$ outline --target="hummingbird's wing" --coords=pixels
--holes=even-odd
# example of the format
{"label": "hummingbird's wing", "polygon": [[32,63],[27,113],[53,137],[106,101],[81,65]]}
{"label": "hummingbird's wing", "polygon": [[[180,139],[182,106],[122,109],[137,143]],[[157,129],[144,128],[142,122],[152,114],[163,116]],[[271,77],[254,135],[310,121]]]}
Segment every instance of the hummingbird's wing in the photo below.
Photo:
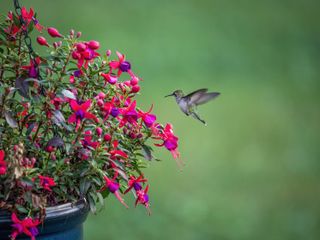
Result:
{"label": "hummingbird's wing", "polygon": [[189,104],[190,103],[193,103],[197,101],[200,97],[208,91],[208,89],[204,89],[206,88],[203,89],[199,89],[193,92],[192,92],[182,98],[188,99]]}
{"label": "hummingbird's wing", "polygon": [[199,105],[203,104],[215,98],[221,94],[218,92],[212,92],[210,93],[203,93],[196,99],[195,100],[192,104]]}

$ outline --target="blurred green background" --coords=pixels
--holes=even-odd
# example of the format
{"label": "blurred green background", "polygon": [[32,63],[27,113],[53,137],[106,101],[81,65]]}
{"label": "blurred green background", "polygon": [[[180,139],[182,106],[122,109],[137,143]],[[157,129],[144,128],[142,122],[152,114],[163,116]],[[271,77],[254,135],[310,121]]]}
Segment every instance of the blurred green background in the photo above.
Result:
{"label": "blurred green background", "polygon": [[[34,6],[41,24],[58,28],[62,33],[66,33],[72,28],[83,32],[83,38],[89,40],[94,39],[100,41],[103,49],[119,50],[127,55],[128,60],[132,62],[134,71],[143,78],[140,104],[147,110],[151,103],[155,104],[154,110],[161,122],[172,122],[175,132],[180,137],[179,148],[186,166],[181,173],[167,151],[157,151],[158,156],[165,161],[152,163],[146,174],[149,180],[152,217],[147,216],[145,209],[141,206],[127,210],[111,196],[106,202],[105,209],[96,216],[91,215],[85,225],[85,240],[114,239],[142,240],[147,239],[215,239],[222,240],[291,239],[320,239],[320,124],[320,26],[320,2],[315,0],[271,0],[267,1],[245,0],[125,0],[117,1],[53,0],[24,0],[21,5]],[[187,92],[204,87],[223,93],[220,97],[199,109],[200,114],[208,123],[207,127],[196,121],[183,115],[178,109],[173,99],[164,99],[163,96],[179,88]],[[13,6],[11,1],[0,1],[1,14]],[[125,200],[133,206],[133,197]]]}

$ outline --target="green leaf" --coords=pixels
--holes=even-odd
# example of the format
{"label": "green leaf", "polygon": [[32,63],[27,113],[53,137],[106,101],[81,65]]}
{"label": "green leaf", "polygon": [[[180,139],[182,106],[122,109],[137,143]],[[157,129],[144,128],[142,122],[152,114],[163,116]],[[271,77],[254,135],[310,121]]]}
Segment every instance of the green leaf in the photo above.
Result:
{"label": "green leaf", "polygon": [[100,206],[104,206],[104,199],[101,193],[99,192],[97,192],[97,197],[98,195],[99,203],[102,205]]}
{"label": "green leaf", "polygon": [[74,93],[68,90],[64,89],[64,91],[63,89],[61,93],[66,97],[74,100],[76,100],[77,99]]}
{"label": "green leaf", "polygon": [[87,199],[89,203],[89,205],[91,212],[95,214],[96,212],[96,205],[94,200],[90,194],[89,196],[88,194]]}
{"label": "green leaf", "polygon": [[86,194],[88,190],[91,186],[91,181],[89,179],[85,178],[83,179],[81,179],[80,184],[80,194],[82,195],[86,195]]}
{"label": "green leaf", "polygon": [[25,207],[21,206],[23,205],[15,204],[16,209],[21,213],[23,213],[27,214],[28,212],[28,211]]}

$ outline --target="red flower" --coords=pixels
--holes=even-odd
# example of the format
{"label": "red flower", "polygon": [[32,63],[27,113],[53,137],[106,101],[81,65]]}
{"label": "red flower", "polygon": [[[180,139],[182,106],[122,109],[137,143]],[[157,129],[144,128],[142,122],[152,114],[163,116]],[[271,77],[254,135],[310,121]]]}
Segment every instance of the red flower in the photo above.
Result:
{"label": "red flower", "polygon": [[23,20],[27,22],[28,25],[31,22],[34,15],[34,12],[32,8],[31,7],[29,13],[25,7],[22,7],[21,12],[21,13]]}
{"label": "red flower", "polygon": [[127,190],[124,192],[125,194],[129,192],[133,187],[135,191],[138,191],[142,189],[142,187],[140,183],[148,182],[147,181],[147,179],[144,179],[143,176],[140,175],[137,179],[135,176],[130,176],[130,181],[129,179],[128,185],[129,185]]}
{"label": "red flower", "polygon": [[152,131],[154,135],[157,135],[153,138],[164,141],[160,144],[154,144],[157,146],[164,146],[171,152],[179,167],[180,167],[184,164],[183,163],[180,159],[179,160],[180,154],[177,149],[178,145],[178,137],[175,136],[173,132],[172,125],[168,123],[163,130],[162,127],[160,125],[156,124],[152,127]]}
{"label": "red flower", "polygon": [[142,118],[143,121],[147,127],[151,127],[156,120],[156,116],[154,114],[150,114],[151,110],[152,112],[153,105],[152,105],[148,112],[144,112],[140,110],[138,110],[138,116]]}
{"label": "red flower", "polygon": [[12,213],[11,218],[14,224],[12,224],[13,230],[11,237],[13,240],[16,239],[17,236],[23,233],[32,238],[31,239],[31,240],[35,240],[35,236],[39,235],[38,234],[38,230],[37,227],[40,223],[39,219],[33,219],[29,217],[28,217],[23,220],[19,220],[15,213]]}
{"label": "red flower", "polygon": [[75,112],[69,117],[68,122],[71,123],[76,123],[76,132],[80,124],[83,119],[92,119],[97,122],[99,122],[97,117],[93,114],[88,112],[89,107],[90,109],[91,104],[91,100],[87,100],[86,102],[79,104],[78,103],[78,102],[74,100],[70,100],[70,105],[71,109]]}
{"label": "red flower", "polygon": [[26,23],[26,25],[24,27],[28,26],[31,21],[33,21],[35,27],[40,33],[44,27],[43,26],[39,24],[38,20],[34,17],[34,11],[31,7],[28,13],[27,9],[24,7],[22,7],[21,12],[22,17],[23,19]]}
{"label": "red flower", "polygon": [[116,149],[118,148],[118,144],[119,144],[117,140],[114,140],[112,144],[113,146],[113,150],[109,151],[110,155],[111,154],[110,158],[113,159],[115,159],[119,157],[126,158],[124,159],[128,158],[128,155],[124,152],[120,150]]}
{"label": "red flower", "polygon": [[125,59],[125,55],[121,54],[120,52],[116,52],[116,53],[118,57],[118,61],[111,61],[109,64],[109,68],[110,66],[111,70],[116,69],[118,70],[117,74],[119,77],[122,73],[123,72],[128,72],[128,73],[131,77],[135,77],[135,76],[131,70],[131,66],[130,62],[126,61]]}
{"label": "red flower", "polygon": [[147,210],[149,215],[151,215],[151,212],[149,202],[149,195],[147,193],[149,188],[148,184],[145,189],[146,190],[140,190],[136,191],[137,199],[136,197],[135,207],[138,203],[143,205],[145,206]]}
{"label": "red flower", "polygon": [[139,117],[137,112],[135,108],[136,108],[136,101],[133,101],[128,107],[120,109],[120,113],[122,114],[122,118],[120,123],[119,126],[120,127],[124,126],[124,125],[128,122],[135,125],[137,123],[138,117]]}
{"label": "red flower", "polygon": [[25,66],[20,67],[25,70],[28,70],[29,74],[29,77],[36,78],[38,77],[38,70],[37,66],[39,66],[41,62],[41,59],[38,57],[36,57],[34,61],[32,60],[30,60],[30,64]]}
{"label": "red flower", "polygon": [[79,43],[76,45],[76,49],[75,49],[72,54],[72,58],[78,61],[77,65],[80,70],[83,65],[85,69],[86,68],[87,68],[89,63],[93,61],[93,59],[99,56],[100,56],[100,54],[94,51],[97,49],[97,46],[93,46],[92,44],[86,43]]}
{"label": "red flower", "polygon": [[99,146],[99,142],[92,142],[92,136],[90,132],[88,131],[86,131],[85,134],[83,141],[82,139],[81,142],[83,146],[83,147],[87,148],[90,147],[94,149],[95,149]]}
{"label": "red flower", "polygon": [[123,204],[127,209],[128,207],[125,203],[118,190],[119,190],[120,185],[117,181],[116,183],[116,179],[118,176],[118,172],[115,172],[114,177],[111,179],[109,179],[106,175],[105,177],[104,175],[105,185],[101,190],[100,188],[99,192],[103,191],[107,189],[112,193],[116,196],[115,197],[121,202],[119,203]]}
{"label": "red flower", "polygon": [[52,191],[50,187],[56,186],[56,184],[53,178],[48,177],[39,175],[38,178],[39,176],[40,181],[40,185],[45,189],[49,191]]}
{"label": "red flower", "polygon": [[135,190],[136,195],[136,199],[135,206],[139,203],[143,205],[147,208],[148,213],[150,216],[151,212],[149,206],[149,197],[147,193],[149,188],[148,184],[145,189],[144,191],[140,183],[144,183],[147,182],[147,179],[144,179],[141,175],[137,178],[133,176],[130,176],[130,179],[128,184],[129,186],[127,190],[126,189],[125,194],[129,192],[132,188]]}
{"label": "red flower", "polygon": [[6,172],[7,167],[5,166],[7,165],[4,159],[5,155],[5,152],[2,150],[0,150],[0,175],[4,175]]}

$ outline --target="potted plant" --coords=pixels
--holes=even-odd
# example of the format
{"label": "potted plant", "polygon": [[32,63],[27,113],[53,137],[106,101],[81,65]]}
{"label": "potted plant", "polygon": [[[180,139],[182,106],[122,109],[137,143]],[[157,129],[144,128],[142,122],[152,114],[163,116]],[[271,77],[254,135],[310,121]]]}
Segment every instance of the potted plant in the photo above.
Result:
{"label": "potted plant", "polygon": [[[136,198],[135,205],[140,204],[145,206],[149,213],[148,183],[142,171],[147,165],[147,161],[154,158],[151,145],[162,146],[169,150],[180,165],[178,146],[178,138],[174,135],[171,124],[162,125],[156,121],[156,117],[152,112],[152,104],[149,110],[139,109],[135,97],[140,91],[140,79],[134,72],[130,62],[121,53],[111,54],[111,51],[101,52],[99,42],[94,40],[80,40],[81,34],[72,30],[64,36],[56,28],[41,26],[32,9],[20,8],[19,3],[15,1],[15,12],[11,12],[1,18],[0,27],[0,207],[0,239],[12,238],[38,239],[82,239],[82,223],[86,218],[89,209],[95,213],[97,204],[102,204],[107,196],[116,197],[123,206],[128,207],[122,195],[132,192]],[[46,48],[46,54],[40,55],[34,51],[34,44],[39,44],[41,48]],[[34,40],[29,34],[34,30],[38,31]]]}

